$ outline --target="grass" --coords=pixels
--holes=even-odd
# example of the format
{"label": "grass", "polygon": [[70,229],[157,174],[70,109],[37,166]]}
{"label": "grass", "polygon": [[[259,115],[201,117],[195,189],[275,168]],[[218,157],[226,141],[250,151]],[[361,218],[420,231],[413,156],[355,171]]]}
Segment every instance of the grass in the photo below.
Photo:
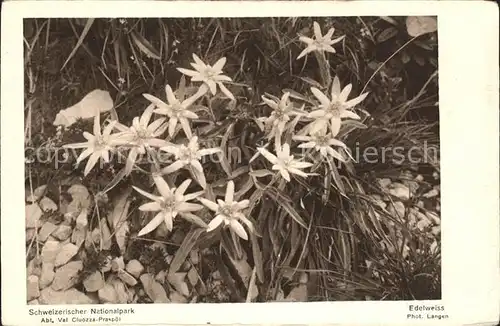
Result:
{"label": "grass", "polygon": [[[369,127],[344,133],[349,148],[417,148],[416,155],[423,158],[427,155],[423,148],[439,145],[437,77],[437,41],[433,33],[413,39],[405,33],[403,18],[395,18],[399,24],[394,26],[379,17],[337,18],[169,19],[25,19],[25,73],[27,131],[26,146],[54,146],[79,141],[82,130],[91,130],[91,122],[82,121],[59,133],[51,123],[58,111],[74,104],[90,91],[97,88],[110,91],[121,123],[129,123],[144,110],[148,102],[141,96],[145,92],[164,98],[164,84],[178,85],[181,76],[175,67],[188,67],[194,52],[206,62],[212,63],[222,56],[228,57],[224,72],[238,83],[230,88],[238,100],[235,108],[229,108],[219,99],[205,102],[214,115],[203,116],[207,121],[216,122],[204,139],[241,147],[243,160],[228,167],[233,171],[247,167],[257,144],[264,143],[263,134],[252,120],[267,110],[260,103],[263,94],[280,95],[283,88],[309,95],[309,89],[320,77],[314,56],[301,60],[294,60],[302,50],[297,34],[311,34],[312,20],[318,21],[324,30],[335,25],[335,36],[346,34],[335,55],[329,56],[332,74],[339,76],[342,86],[352,82],[354,95],[369,90],[369,95],[360,108],[370,115],[363,122]],[[440,297],[440,257],[424,248],[412,247],[407,259],[399,249],[392,252],[380,244],[382,240],[398,248],[394,235],[398,233],[411,240],[427,238],[405,227],[404,218],[396,218],[373,203],[371,194],[385,194],[377,185],[377,179],[388,177],[398,179],[403,171],[411,170],[428,178],[439,169],[439,160],[428,159],[426,164],[394,163],[393,157],[387,156],[388,161],[371,164],[364,162],[339,169],[337,175],[328,173],[271,188],[262,198],[256,198],[252,217],[257,223],[261,237],[242,244],[252,266],[258,266],[260,300],[275,300],[279,287],[290,288],[297,282],[300,271],[310,271],[309,300],[363,300],[436,299]],[[35,185],[48,184],[50,193],[57,199],[65,193],[59,186],[69,178],[80,180],[94,194],[108,187],[121,167],[111,164],[82,179],[81,169],[75,171],[71,161],[55,170],[50,159],[47,163],[34,162],[26,165]],[[152,239],[158,246],[151,249],[148,241],[130,238],[126,257],[140,259],[154,272],[167,268],[164,251],[175,254],[181,244],[167,245],[168,239]],[[126,182],[119,183],[107,193],[111,199],[131,184],[147,189],[143,174],[134,172]],[[207,179],[216,193],[221,191],[217,182],[229,178],[217,165],[207,164]],[[225,267],[226,251],[216,251],[215,266],[228,282],[236,272]],[[142,227],[136,201],[131,210],[131,236]],[[204,235],[196,243],[203,248],[217,248],[218,241]],[[229,287],[233,300],[243,300],[242,285],[237,282]],[[247,183],[244,173],[234,179],[238,189]],[[178,227],[187,235],[191,228],[181,223]],[[304,222],[304,228],[290,219],[290,215]],[[245,197],[259,192],[251,187]],[[382,34],[391,28],[392,37]],[[107,208],[99,205],[101,215]],[[222,240],[226,247],[231,241]]]}

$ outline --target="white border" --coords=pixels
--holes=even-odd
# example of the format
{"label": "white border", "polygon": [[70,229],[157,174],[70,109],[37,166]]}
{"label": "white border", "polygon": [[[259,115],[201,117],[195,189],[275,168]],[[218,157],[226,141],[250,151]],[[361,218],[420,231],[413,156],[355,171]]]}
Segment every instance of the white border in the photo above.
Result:
{"label": "white border", "polygon": [[[497,321],[499,316],[499,200],[498,83],[498,9],[494,3],[463,1],[418,2],[414,1],[284,2],[223,2],[89,1],[23,1],[3,3],[2,17],[1,148],[2,285],[2,323],[9,325],[39,324],[39,318],[28,316],[25,300],[26,279],[24,234],[23,137],[23,62],[22,17],[154,17],[161,16],[182,17],[307,16],[438,15],[439,39],[440,124],[441,128],[443,301],[428,304],[443,304],[450,318],[438,324],[457,325]],[[127,324],[204,324],[209,321],[213,324],[379,324],[429,324],[433,321],[414,322],[406,319],[410,302],[337,302],[300,304],[284,303],[248,304],[158,305],[126,305],[136,309],[136,314],[122,320]]]}

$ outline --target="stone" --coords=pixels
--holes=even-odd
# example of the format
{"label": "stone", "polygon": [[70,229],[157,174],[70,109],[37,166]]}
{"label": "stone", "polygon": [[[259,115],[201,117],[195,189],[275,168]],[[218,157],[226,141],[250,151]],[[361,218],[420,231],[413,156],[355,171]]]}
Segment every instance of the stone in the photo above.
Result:
{"label": "stone", "polygon": [[25,227],[28,228],[37,228],[41,227],[40,221],[41,215],[42,217],[43,212],[38,204],[34,203],[36,204],[30,204],[25,206],[25,213],[26,223]]}
{"label": "stone", "polygon": [[425,198],[430,198],[435,197],[439,195],[439,191],[435,189],[433,189],[428,192],[422,195]]}
{"label": "stone", "polygon": [[171,303],[186,303],[188,302],[187,298],[186,298],[176,291],[174,291],[170,293],[169,300],[170,298]]}
{"label": "stone", "polygon": [[39,204],[42,211],[47,212],[54,212],[58,210],[58,208],[56,204],[51,199],[47,197],[43,197],[40,201]]}
{"label": "stone", "polygon": [[436,235],[436,237],[440,235],[441,231],[441,226],[439,225],[437,225],[432,227],[431,232],[435,237]]}
{"label": "stone", "polygon": [[[184,296],[188,297],[190,295],[189,288],[185,280],[187,273],[183,272],[178,272],[176,273],[169,273],[167,276],[167,280],[176,290],[177,291]],[[244,283],[247,284],[249,283]]]}
{"label": "stone", "polygon": [[428,227],[432,225],[430,221],[431,220],[426,219],[422,219],[417,222],[417,228],[421,231],[423,231]]}
{"label": "stone", "polygon": [[405,213],[406,209],[403,203],[399,201],[395,201],[397,202],[391,203],[389,205],[388,212],[396,218],[400,218],[405,217]]}
{"label": "stone", "polygon": [[165,270],[161,270],[160,273],[159,271],[155,277],[155,280],[161,283],[164,283],[166,278],[166,272]]}
{"label": "stone", "polygon": [[387,188],[391,183],[392,182],[391,179],[387,178],[382,178],[377,180],[379,184],[379,186],[383,189]]}
{"label": "stone", "polygon": [[40,296],[39,283],[39,277],[35,275],[29,275],[27,279],[27,300],[30,301],[39,297]]}
{"label": "stone", "polygon": [[33,259],[28,262],[27,269],[27,275],[33,275],[40,276],[41,274],[41,259],[36,257],[33,258]]}
{"label": "stone", "polygon": [[95,272],[88,276],[83,282],[84,287],[87,292],[95,292],[99,290],[104,287],[105,284],[103,276],[101,272],[99,271],[95,271]]}
{"label": "stone", "polygon": [[77,253],[79,249],[77,246],[71,243],[66,243],[68,244],[63,245],[61,249],[57,255],[54,262],[56,267],[61,266],[65,264],[73,258]]}
{"label": "stone", "polygon": [[424,181],[424,179],[423,175],[420,174],[415,177],[415,181],[420,182]]}
{"label": "stone", "polygon": [[129,261],[126,266],[126,271],[136,278],[138,278],[144,270],[144,269],[143,265],[137,260],[135,259]]}
{"label": "stone", "polygon": [[54,278],[55,274],[54,268],[55,266],[54,264],[49,262],[47,263],[44,262],[42,265],[41,272],[40,280],[39,281],[39,285],[40,289],[44,289],[45,288],[51,284]]}
{"label": "stone", "polygon": [[114,287],[117,297],[117,303],[121,304],[125,304],[129,302],[129,294],[126,289],[124,283],[117,279],[110,280],[110,284]]}
{"label": "stone", "polygon": [[60,251],[62,246],[61,245],[58,241],[47,240],[42,248],[41,254],[41,258],[44,263],[51,263],[55,262],[56,257],[59,252]]}
{"label": "stone", "polygon": [[26,229],[25,231],[25,235],[26,241],[27,243],[32,241],[33,238],[36,234],[36,230],[33,228],[29,228],[31,229]]}
{"label": "stone", "polygon": [[410,196],[410,189],[406,186],[404,184],[398,183],[393,183],[390,188],[389,191],[390,194],[400,199],[401,200],[405,201],[409,200]]}
{"label": "stone", "polygon": [[71,238],[71,242],[77,246],[79,248],[85,241],[86,235],[87,233],[86,229],[84,229],[74,228],[72,232]]}
{"label": "stone", "polygon": [[140,280],[143,286],[144,290],[151,300],[155,303],[169,303],[170,301],[167,295],[165,290],[161,284],[154,280],[153,276],[147,273],[141,275]]}
{"label": "stone", "polygon": [[112,245],[112,235],[106,220],[105,218],[102,218],[100,222],[101,226],[100,235],[100,241],[102,241],[102,249],[105,250],[110,250],[110,249]]}
{"label": "stone", "polygon": [[33,191],[32,195],[30,190],[26,191],[26,201],[33,203],[34,202],[38,201],[43,195],[44,194],[47,187],[47,185],[43,185],[38,187]]}
{"label": "stone", "polygon": [[190,253],[190,258],[191,262],[193,265],[197,265],[199,262],[199,250],[195,249],[192,249]]}
{"label": "stone", "polygon": [[39,231],[38,236],[38,240],[42,242],[45,242],[48,238],[58,227],[58,226],[50,222],[45,222]]}
{"label": "stone", "polygon": [[101,303],[117,303],[118,299],[116,291],[112,284],[106,283],[103,288],[101,288],[98,292],[98,296]]}
{"label": "stone", "polygon": [[63,241],[67,239],[71,236],[72,232],[72,228],[71,227],[67,225],[61,224],[51,235],[57,239]]}
{"label": "stone", "polygon": [[189,271],[187,275],[187,277],[191,285],[194,286],[197,284],[199,277],[198,279],[198,274],[195,268],[193,266]]}
{"label": "stone", "polygon": [[111,270],[115,272],[117,272],[120,270],[124,269],[125,267],[124,261],[123,257],[115,257],[111,262]]}
{"label": "stone", "polygon": [[437,214],[427,211],[429,212],[426,212],[425,216],[430,220],[436,225],[440,225],[441,220],[439,216]]}
{"label": "stone", "polygon": [[28,305],[40,305],[40,303],[38,299],[35,299],[30,301],[29,300]]}
{"label": "stone", "polygon": [[92,299],[88,296],[81,292],[73,288],[63,291],[57,291],[51,288],[52,287],[47,287],[41,291],[40,295],[39,300],[41,304],[56,305],[84,304],[93,304],[98,303]]}
{"label": "stone", "polygon": [[117,272],[118,277],[122,280],[122,281],[131,286],[135,286],[137,284],[137,280],[131,275],[124,270],[122,269]]}
{"label": "stone", "polygon": [[101,268],[101,272],[104,273],[111,271],[112,267],[111,269],[112,262],[112,258],[111,256],[107,256],[105,261]]}
{"label": "stone", "polygon": [[57,269],[55,273],[54,279],[51,285],[51,288],[57,291],[66,290],[75,285],[78,280],[78,276],[79,272],[83,269],[83,265],[82,261],[73,261]]}

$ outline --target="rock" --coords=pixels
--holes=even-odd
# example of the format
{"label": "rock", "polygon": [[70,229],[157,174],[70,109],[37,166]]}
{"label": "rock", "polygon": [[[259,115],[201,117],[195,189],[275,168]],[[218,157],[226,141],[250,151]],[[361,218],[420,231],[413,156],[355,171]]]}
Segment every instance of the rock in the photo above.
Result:
{"label": "rock", "polygon": [[63,266],[56,270],[55,274],[54,279],[51,286],[55,291],[65,290],[75,285],[78,280],[78,276],[79,272],[83,269],[83,265],[82,261],[73,261]]}
{"label": "rock", "polygon": [[417,228],[421,231],[423,231],[428,227],[432,225],[430,221],[427,219],[422,219],[417,222]]}
{"label": "rock", "polygon": [[392,182],[391,179],[387,178],[382,178],[377,180],[379,184],[379,186],[383,189],[387,188],[391,183]]}
{"label": "rock", "polygon": [[425,206],[424,202],[420,200],[420,201],[417,202],[416,206],[420,208],[425,208]]}
{"label": "rock", "polygon": [[88,225],[88,218],[87,220],[88,210],[86,209],[82,209],[82,210],[76,219],[76,228],[79,229],[86,229]]}
{"label": "rock", "polygon": [[187,277],[191,285],[194,286],[197,284],[199,277],[198,279],[198,274],[195,268],[196,267],[192,267],[189,271],[187,275]]}
{"label": "rock", "polygon": [[161,283],[164,283],[166,278],[166,272],[163,270],[162,270],[155,276],[155,280]]}
{"label": "rock", "polygon": [[387,206],[387,204],[383,201],[381,196],[374,194],[375,195],[371,195],[372,202],[380,207],[380,208],[385,209]]}
{"label": "rock", "polygon": [[99,271],[95,271],[95,272],[87,277],[83,282],[84,287],[87,292],[95,292],[99,290],[104,287],[105,284],[103,276],[101,272]]}
{"label": "rock", "polygon": [[123,257],[115,257],[111,262],[111,270],[115,272],[117,272],[120,270],[124,269],[125,267],[124,261]]}
{"label": "rock", "polygon": [[405,217],[405,213],[406,209],[403,203],[399,201],[395,201],[397,202],[391,203],[389,205],[388,212],[396,218],[400,218]]}
{"label": "rock", "polygon": [[98,292],[98,296],[101,303],[117,303],[118,299],[118,297],[115,289],[113,285],[106,283],[103,288],[101,288]]}
{"label": "rock", "polygon": [[441,221],[440,217],[436,214],[428,211],[429,212],[426,212],[425,216],[433,223],[437,225],[440,225],[440,221]]}
{"label": "rock", "polygon": [[58,241],[47,240],[42,248],[41,257],[41,258],[44,263],[51,263],[55,262],[56,257],[59,252],[60,251],[62,246],[61,245]]}
{"label": "rock", "polygon": [[189,288],[185,280],[187,273],[183,272],[183,273],[178,272],[176,273],[170,274],[170,272],[167,276],[167,280],[176,290],[177,291],[184,296],[187,297],[190,295]]}
{"label": "rock", "polygon": [[425,198],[430,198],[435,197],[439,195],[439,191],[435,189],[433,189],[428,192],[422,195]]}
{"label": "rock", "polygon": [[169,303],[170,301],[167,295],[165,290],[162,285],[154,280],[152,275],[147,273],[141,275],[140,280],[144,288],[144,290],[151,300],[155,303]]}
{"label": "rock", "polygon": [[134,259],[134,260],[129,261],[126,266],[126,271],[136,278],[138,278],[144,270],[144,268],[140,262],[138,260]]}
{"label": "rock", "polygon": [[57,239],[63,241],[67,239],[71,236],[72,232],[72,228],[71,227],[67,225],[62,224],[51,234]]}
{"label": "rock", "polygon": [[117,273],[118,276],[122,281],[131,286],[135,286],[137,284],[137,280],[131,275],[124,270],[120,269]]}
{"label": "rock", "polygon": [[303,284],[300,284],[300,285],[292,289],[288,296],[286,297],[284,301],[289,302],[303,302],[307,301],[308,295],[307,289],[307,285]]}
{"label": "rock", "polygon": [[174,292],[171,292],[169,297],[172,304],[173,303],[187,303],[188,301],[186,298],[176,291],[172,291]]}
{"label": "rock", "polygon": [[40,295],[39,300],[41,304],[56,305],[84,304],[93,304],[97,303],[88,296],[81,292],[73,288],[63,291],[56,291],[49,286],[41,291]]}
{"label": "rock", "polygon": [[399,183],[393,183],[390,188],[389,191],[390,194],[400,199],[401,200],[405,201],[409,200],[410,196],[410,191],[408,187],[403,184]]}
{"label": "rock", "polygon": [[41,227],[40,221],[41,215],[42,217],[43,212],[38,204],[34,203],[36,204],[30,204],[25,206],[25,213],[26,223],[25,227],[28,228],[33,228],[37,227],[37,228]]}
{"label": "rock", "polygon": [[44,289],[45,288],[51,284],[54,278],[55,274],[54,269],[55,265],[52,263],[45,263],[45,261],[42,265],[41,272],[40,280],[39,281],[39,285],[40,289]]}
{"label": "rock", "polygon": [[39,231],[38,236],[39,241],[44,242],[45,242],[50,235],[58,228],[58,226],[50,222],[45,222]]}
{"label": "rock", "polygon": [[42,211],[47,212],[54,212],[58,210],[58,208],[56,204],[51,199],[47,197],[43,197],[39,203],[40,207],[41,207]]}
{"label": "rock", "polygon": [[57,255],[54,262],[56,267],[66,264],[69,261],[76,255],[79,249],[77,246],[71,243],[66,243],[68,244],[63,245],[61,249]]}
{"label": "rock", "polygon": [[30,301],[39,297],[40,296],[39,285],[39,277],[35,275],[29,275],[27,279],[27,300]]}
{"label": "rock", "polygon": [[440,235],[441,231],[441,226],[439,225],[437,225],[432,227],[431,232],[435,237],[436,235],[436,237]]}
{"label": "rock", "polygon": [[190,253],[190,258],[191,262],[193,265],[197,265],[199,262],[199,251],[196,249],[192,249]]}
{"label": "rock", "polygon": [[31,242],[31,241],[36,234],[36,230],[33,228],[29,228],[31,229],[26,229],[25,232],[26,243]]}
{"label": "rock", "polygon": [[26,191],[26,201],[27,201],[32,203],[37,201],[42,197],[46,190],[47,186],[48,185],[44,185],[37,187],[33,192],[33,194],[30,193],[30,191]]}
{"label": "rock", "polygon": [[[109,283],[114,287],[117,297],[117,303],[124,304],[125,304],[129,302],[129,294],[126,289],[125,285],[119,280],[118,279],[114,279]],[[132,298],[130,298],[130,303],[132,300]]]}
{"label": "rock", "polygon": [[34,258],[28,262],[27,269],[27,275],[33,275],[40,276],[41,274],[41,259],[36,257]]}
{"label": "rock", "polygon": [[74,184],[69,188],[67,192],[71,195],[72,199],[67,208],[67,213],[75,213],[80,214],[81,210],[89,207],[91,202],[90,194],[85,186],[78,184]]}
{"label": "rock", "polygon": [[30,301],[29,300],[28,305],[40,305],[40,302],[36,299]]}
{"label": "rock", "polygon": [[105,261],[101,268],[101,272],[104,273],[111,271],[112,259],[112,257],[111,256],[107,256]]}
{"label": "rock", "polygon": [[79,249],[81,246],[85,241],[86,235],[87,233],[86,229],[74,228],[71,237],[71,242],[77,246]]}
{"label": "rock", "polygon": [[424,181],[424,179],[423,175],[420,174],[415,177],[415,181],[420,182]]}

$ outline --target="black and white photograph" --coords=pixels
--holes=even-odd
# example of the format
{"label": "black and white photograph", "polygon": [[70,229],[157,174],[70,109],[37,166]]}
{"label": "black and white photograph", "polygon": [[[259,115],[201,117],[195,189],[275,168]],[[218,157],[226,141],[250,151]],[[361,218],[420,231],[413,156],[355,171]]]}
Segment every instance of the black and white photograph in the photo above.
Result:
{"label": "black and white photograph", "polygon": [[160,18],[65,18],[24,20],[26,240],[27,299],[28,304],[143,303],[201,303],[399,300],[441,299],[439,119],[437,18],[426,16],[362,17]]}
{"label": "black and white photograph", "polygon": [[469,324],[495,321],[499,313],[499,199],[498,13],[485,1],[244,1],[10,1],[2,4],[1,157],[2,325],[83,324],[118,325],[339,324]]}

